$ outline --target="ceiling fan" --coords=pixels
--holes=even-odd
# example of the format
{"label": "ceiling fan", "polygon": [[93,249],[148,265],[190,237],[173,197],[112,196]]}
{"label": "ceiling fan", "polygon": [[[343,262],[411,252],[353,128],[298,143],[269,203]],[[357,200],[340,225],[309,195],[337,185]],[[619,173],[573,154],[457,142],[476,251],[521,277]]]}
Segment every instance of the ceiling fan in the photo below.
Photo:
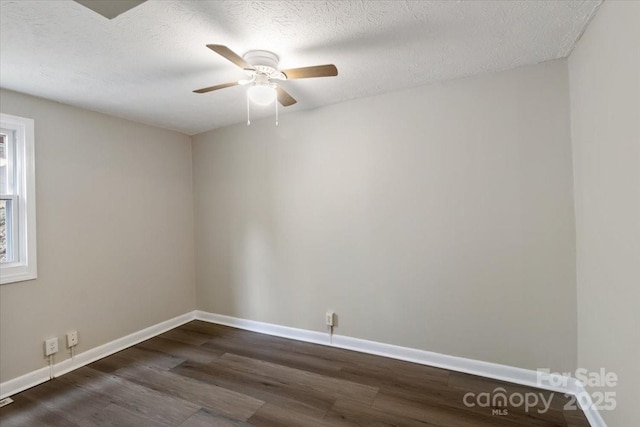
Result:
{"label": "ceiling fan", "polygon": [[276,82],[278,81],[308,78],[337,76],[338,71],[335,65],[331,64],[282,70],[278,69],[279,57],[272,52],[261,50],[251,50],[241,57],[224,45],[208,44],[207,47],[236,65],[248,73],[248,78],[237,81],[194,90],[195,93],[205,93],[238,85],[249,85],[248,98],[257,104],[266,105],[271,103],[277,98],[280,104],[286,107],[298,102]]}

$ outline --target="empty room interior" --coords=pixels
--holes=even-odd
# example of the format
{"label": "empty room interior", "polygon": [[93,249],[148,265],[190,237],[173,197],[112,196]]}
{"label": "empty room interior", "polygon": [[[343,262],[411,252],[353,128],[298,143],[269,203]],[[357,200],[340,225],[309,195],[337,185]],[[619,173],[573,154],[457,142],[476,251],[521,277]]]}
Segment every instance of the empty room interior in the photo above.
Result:
{"label": "empty room interior", "polygon": [[640,0],[267,1],[90,0],[0,1],[0,426],[593,426],[628,427],[640,424]]}

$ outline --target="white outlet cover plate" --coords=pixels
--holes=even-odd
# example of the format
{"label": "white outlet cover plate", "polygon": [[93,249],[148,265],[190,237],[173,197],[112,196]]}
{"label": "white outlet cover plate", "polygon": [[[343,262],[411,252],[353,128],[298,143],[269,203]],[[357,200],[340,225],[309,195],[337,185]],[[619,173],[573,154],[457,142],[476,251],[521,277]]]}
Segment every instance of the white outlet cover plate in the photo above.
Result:
{"label": "white outlet cover plate", "polygon": [[45,355],[48,356],[52,355],[58,352],[58,339],[57,337],[55,338],[51,338],[46,340],[45,343]]}
{"label": "white outlet cover plate", "polygon": [[66,334],[67,344],[68,347],[72,347],[77,345],[78,343],[78,335],[77,331],[71,331]]}

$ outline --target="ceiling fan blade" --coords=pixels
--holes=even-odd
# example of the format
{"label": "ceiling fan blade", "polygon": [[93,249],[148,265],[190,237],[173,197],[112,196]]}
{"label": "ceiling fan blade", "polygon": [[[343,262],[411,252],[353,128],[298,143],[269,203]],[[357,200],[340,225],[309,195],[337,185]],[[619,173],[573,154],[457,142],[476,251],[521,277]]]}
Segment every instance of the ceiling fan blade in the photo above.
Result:
{"label": "ceiling fan blade", "polygon": [[285,75],[287,79],[298,79],[307,78],[336,76],[338,76],[338,71],[335,65],[331,64],[326,65],[314,66],[299,68],[295,68],[281,71]]}
{"label": "ceiling fan blade", "polygon": [[238,82],[229,82],[231,83],[227,83],[209,87],[196,90],[192,91],[195,93],[205,93],[221,89],[238,85]]}
{"label": "ceiling fan blade", "polygon": [[282,87],[278,86],[276,88],[278,101],[285,107],[295,104],[297,101],[287,92],[282,88]]}
{"label": "ceiling fan blade", "polygon": [[247,62],[240,56],[227,47],[223,45],[208,44],[207,47],[222,56],[236,65],[241,68],[254,70],[255,69],[252,65]]}

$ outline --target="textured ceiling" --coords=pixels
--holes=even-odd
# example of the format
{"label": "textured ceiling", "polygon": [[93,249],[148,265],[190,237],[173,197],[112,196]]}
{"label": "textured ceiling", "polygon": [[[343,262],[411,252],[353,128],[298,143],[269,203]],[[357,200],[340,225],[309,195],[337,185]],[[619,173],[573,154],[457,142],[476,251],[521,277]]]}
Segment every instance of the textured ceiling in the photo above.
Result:
{"label": "textured ceiling", "polygon": [[[311,108],[351,99],[489,71],[497,71],[565,56],[569,53],[600,1],[226,1],[149,1],[110,20],[70,0],[4,1],[0,4],[0,86],[73,105],[191,134],[246,120],[245,88],[240,86],[206,94],[194,94],[191,90],[244,78],[243,72],[205,47],[209,43],[226,45],[241,55],[250,49],[267,49],[279,54],[281,69],[334,62],[339,70],[339,77],[286,81],[281,84],[299,101],[296,105],[280,112]],[[252,116],[273,115],[273,108],[252,111]]]}

